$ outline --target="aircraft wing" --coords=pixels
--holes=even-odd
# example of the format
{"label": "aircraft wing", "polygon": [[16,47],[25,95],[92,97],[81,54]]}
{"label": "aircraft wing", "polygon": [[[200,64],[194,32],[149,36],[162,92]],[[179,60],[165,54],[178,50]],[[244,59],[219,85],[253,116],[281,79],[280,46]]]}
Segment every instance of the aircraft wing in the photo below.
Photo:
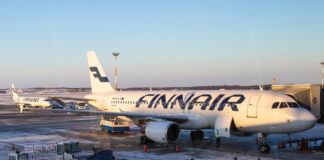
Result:
{"label": "aircraft wing", "polygon": [[186,115],[182,114],[145,114],[139,113],[121,112],[108,112],[98,111],[80,110],[62,109],[49,109],[35,108],[31,108],[30,111],[39,111],[58,112],[76,113],[79,114],[95,115],[110,116],[112,117],[117,116],[123,116],[131,118],[146,118],[159,119],[163,119],[175,122],[182,123],[183,123],[189,120],[189,119]]}
{"label": "aircraft wing", "polygon": [[65,97],[49,97],[50,100],[67,100],[78,101],[83,102],[96,101],[93,99],[79,98]]}

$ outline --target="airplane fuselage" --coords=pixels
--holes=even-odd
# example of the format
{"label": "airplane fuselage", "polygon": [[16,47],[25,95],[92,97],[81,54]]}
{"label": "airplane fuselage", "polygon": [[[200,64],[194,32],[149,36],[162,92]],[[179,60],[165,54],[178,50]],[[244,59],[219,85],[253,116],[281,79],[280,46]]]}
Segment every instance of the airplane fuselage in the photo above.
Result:
{"label": "airplane fuselage", "polygon": [[213,91],[162,91],[146,92],[140,91],[136,92],[130,91],[117,92],[101,94],[92,94],[85,97],[97,100],[89,103],[103,111],[110,112],[127,112],[151,114],[184,114],[190,117],[188,121],[178,125],[183,129],[205,129],[214,128],[215,124],[216,118],[222,116],[229,116],[233,117],[233,121],[239,131],[251,133],[264,133],[268,134],[275,133],[291,133],[298,132],[312,128],[315,124],[315,118],[310,112],[303,108],[299,107],[282,107],[272,108],[275,103],[297,104],[295,100],[288,96],[278,93],[266,91],[259,91],[251,90],[247,91],[233,90],[217,90]]}
{"label": "airplane fuselage", "polygon": [[24,104],[29,105],[33,107],[38,107],[47,108],[51,106],[51,103],[50,102],[45,99],[47,98],[39,97],[19,97],[17,98],[13,98],[14,101],[19,104]]}

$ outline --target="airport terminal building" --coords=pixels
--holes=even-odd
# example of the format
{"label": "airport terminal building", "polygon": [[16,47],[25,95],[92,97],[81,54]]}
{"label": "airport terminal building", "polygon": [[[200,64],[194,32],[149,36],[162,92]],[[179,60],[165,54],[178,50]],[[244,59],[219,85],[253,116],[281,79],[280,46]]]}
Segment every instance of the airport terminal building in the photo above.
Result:
{"label": "airport terminal building", "polygon": [[324,89],[322,89],[320,85],[314,84],[296,84],[292,85],[272,85],[271,87],[271,91],[278,92],[288,95],[292,97],[298,101],[301,105],[309,110],[322,122],[324,122]]}

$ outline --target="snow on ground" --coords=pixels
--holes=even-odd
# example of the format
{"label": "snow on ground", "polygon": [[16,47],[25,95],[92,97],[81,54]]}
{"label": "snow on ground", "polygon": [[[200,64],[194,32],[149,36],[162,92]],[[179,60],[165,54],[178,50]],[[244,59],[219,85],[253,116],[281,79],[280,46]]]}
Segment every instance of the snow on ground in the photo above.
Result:
{"label": "snow on ground", "polygon": [[[236,157],[240,160],[257,159],[257,158],[258,157],[241,154],[236,154],[212,150],[198,149],[187,149],[186,151],[182,151],[175,153],[176,152],[166,153],[160,154],[153,151],[144,152],[142,151],[136,151],[138,152],[130,151],[115,151],[114,154],[115,157],[118,157],[118,159],[141,160],[156,160],[160,159],[171,160],[192,160],[190,159],[199,160],[233,160],[235,156]],[[262,160],[271,160],[276,158],[272,158],[262,157]]]}
{"label": "snow on ground", "polygon": [[[86,95],[91,93],[87,92],[70,92],[64,89],[52,89],[40,90],[28,89],[23,91],[25,91],[25,92],[21,94],[19,94],[19,96],[24,97],[48,97],[53,96],[70,97],[78,98],[82,98]],[[4,94],[0,94],[0,104],[14,104],[14,102],[12,100],[12,95],[11,93],[8,93]]]}
{"label": "snow on ground", "polygon": [[[61,141],[73,141],[75,140],[84,143],[92,143],[91,141],[83,140],[79,141],[79,139],[67,139],[57,135],[31,135],[27,136],[18,137],[8,138],[4,138],[0,139],[0,142],[11,143],[13,143],[24,146],[25,145],[30,145],[47,144],[52,144]],[[8,133],[11,134],[13,133]]]}
{"label": "snow on ground", "polygon": [[[16,149],[20,150],[22,152],[28,152],[28,149],[36,147],[41,147],[46,146],[46,147],[51,146],[55,147],[51,149],[56,149],[56,144],[59,142],[69,142],[71,141],[78,142],[84,145],[85,144],[93,144],[93,142],[88,140],[73,138],[68,138],[57,135],[40,135],[27,133],[15,132],[6,132],[5,134],[3,133],[1,134],[0,145],[0,159],[7,156],[10,151],[11,153],[12,144],[14,144]],[[55,150],[51,152],[47,153],[47,154],[51,155],[55,153]]]}
{"label": "snow on ground", "polygon": [[0,94],[0,104],[13,104],[14,103],[12,99],[12,95],[10,94],[11,95],[7,94]]}

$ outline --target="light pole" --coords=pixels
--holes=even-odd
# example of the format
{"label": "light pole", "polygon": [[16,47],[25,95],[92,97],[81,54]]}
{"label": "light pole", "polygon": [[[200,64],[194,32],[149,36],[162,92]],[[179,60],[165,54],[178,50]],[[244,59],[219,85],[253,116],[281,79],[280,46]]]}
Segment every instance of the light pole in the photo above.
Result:
{"label": "light pole", "polygon": [[322,65],[322,89],[324,89],[324,62],[319,63]]}
{"label": "light pole", "polygon": [[115,52],[113,53],[112,53],[115,58],[115,89],[117,92],[117,56],[121,53]]}

